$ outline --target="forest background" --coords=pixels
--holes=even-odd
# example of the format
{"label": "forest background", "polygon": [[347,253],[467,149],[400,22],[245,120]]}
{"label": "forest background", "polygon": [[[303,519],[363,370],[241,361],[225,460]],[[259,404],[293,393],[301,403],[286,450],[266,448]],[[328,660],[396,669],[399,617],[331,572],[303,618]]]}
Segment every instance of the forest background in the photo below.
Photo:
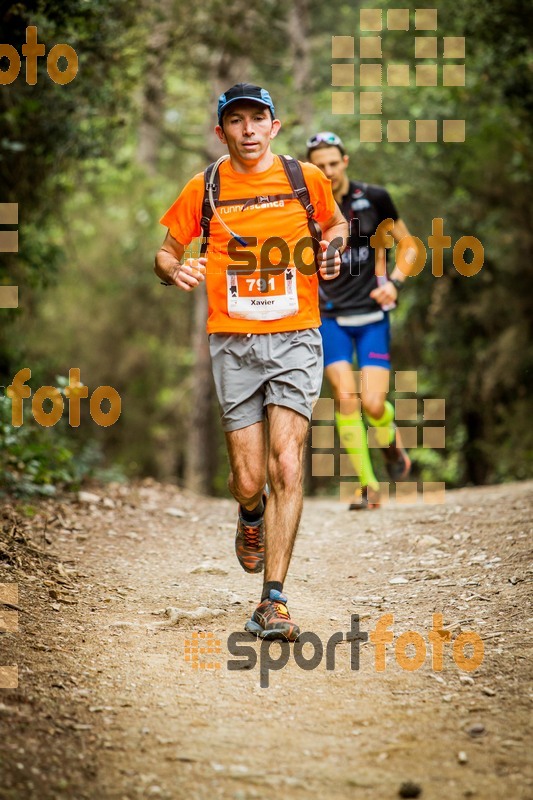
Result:
{"label": "forest background", "polygon": [[[343,139],[351,158],[350,177],[386,186],[412,233],[427,242],[433,218],[442,218],[453,245],[461,236],[477,236],[484,248],[485,263],[479,273],[468,279],[454,269],[451,249],[446,250],[443,277],[432,276],[430,257],[422,273],[410,281],[393,316],[393,369],[418,372],[418,397],[446,399],[446,448],[413,450],[415,477],[457,486],[524,479],[532,475],[533,304],[532,235],[530,192],[533,94],[528,30],[533,29],[532,8],[526,1],[401,2],[411,15],[410,31],[382,31],[384,55],[389,62],[416,65],[413,21],[416,8],[438,8],[438,31],[424,34],[466,38],[466,86],[443,86],[427,87],[384,87],[383,118],[437,120],[466,119],[466,140],[460,143],[438,142],[360,143],[357,113],[332,115],[332,73],[331,36],[359,36],[359,10],[365,8],[396,9],[392,2],[356,2],[209,0],[195,6],[182,0],[147,1],[135,6],[125,0],[0,2],[0,41],[21,50],[27,25],[36,25],[47,53],[55,43],[68,43],[79,54],[78,76],[64,87],[51,81],[40,58],[36,86],[26,84],[24,61],[18,79],[0,88],[0,203],[18,203],[19,223],[0,228],[19,231],[19,253],[0,253],[0,286],[19,286],[19,308],[0,310],[0,386],[8,386],[17,370],[30,367],[32,392],[44,384],[64,388],[70,368],[78,368],[90,393],[100,385],[112,385],[122,397],[122,416],[112,427],[99,427],[90,417],[86,400],[79,429],[68,426],[68,413],[51,429],[36,424],[27,399],[23,426],[12,427],[10,399],[0,395],[0,488],[24,495],[80,486],[85,478],[122,479],[148,475],[212,494],[224,495],[227,464],[206,350],[205,297],[163,288],[153,274],[153,258],[166,232],[157,222],[190,177],[221,153],[213,133],[217,95],[236,81],[248,80],[268,87],[283,125],[273,150],[305,159],[305,139],[316,130],[335,130]],[[308,469],[308,492],[335,492],[339,479],[313,477]]]}

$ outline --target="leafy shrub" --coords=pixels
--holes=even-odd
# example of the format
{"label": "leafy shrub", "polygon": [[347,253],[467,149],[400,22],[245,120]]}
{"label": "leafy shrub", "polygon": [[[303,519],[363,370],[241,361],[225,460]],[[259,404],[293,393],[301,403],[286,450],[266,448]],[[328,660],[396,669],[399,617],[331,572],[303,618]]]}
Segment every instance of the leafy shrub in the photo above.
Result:
{"label": "leafy shrub", "polygon": [[73,430],[62,417],[54,427],[47,428],[39,425],[33,417],[29,403],[24,403],[24,419],[21,427],[14,427],[12,423],[10,398],[0,395],[0,491],[9,492],[20,496],[39,495],[52,495],[59,489],[78,489],[84,479],[95,476],[97,466],[102,462],[102,455],[100,446],[94,442],[79,443]]}

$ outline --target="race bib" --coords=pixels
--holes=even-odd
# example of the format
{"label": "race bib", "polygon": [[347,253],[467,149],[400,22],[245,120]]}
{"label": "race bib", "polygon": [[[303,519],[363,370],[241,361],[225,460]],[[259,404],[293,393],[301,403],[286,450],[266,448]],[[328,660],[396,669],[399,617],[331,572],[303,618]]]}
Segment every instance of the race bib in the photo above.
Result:
{"label": "race bib", "polygon": [[290,268],[279,274],[273,275],[268,273],[263,277],[257,277],[258,273],[251,275],[243,275],[227,272],[227,285],[228,315],[232,318],[254,320],[274,320],[297,314],[299,306],[296,285],[296,272],[295,268]]}

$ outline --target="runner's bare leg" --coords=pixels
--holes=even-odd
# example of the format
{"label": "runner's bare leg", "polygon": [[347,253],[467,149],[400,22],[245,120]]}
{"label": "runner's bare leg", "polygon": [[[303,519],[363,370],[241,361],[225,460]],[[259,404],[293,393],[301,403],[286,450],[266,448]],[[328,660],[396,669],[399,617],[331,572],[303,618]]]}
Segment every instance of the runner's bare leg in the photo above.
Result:
{"label": "runner's bare leg", "polygon": [[265,569],[264,580],[284,582],[288,569],[301,515],[303,503],[303,454],[309,423],[305,417],[289,408],[268,404],[269,436],[268,467],[269,485],[271,491],[265,514]]}
{"label": "runner's bare leg", "polygon": [[244,428],[226,433],[226,442],[230,463],[231,470],[228,481],[230,491],[238,502],[248,510],[252,510],[258,505],[262,495],[266,481],[267,453],[265,422],[258,422]]}
{"label": "runner's bare leg", "polygon": [[325,368],[324,373],[331,386],[335,403],[335,409],[344,415],[349,415],[360,411],[360,395],[358,391],[355,372],[352,364],[346,361],[338,361],[330,364]]}
{"label": "runner's bare leg", "polygon": [[347,415],[360,411],[360,402],[364,408],[362,409],[378,420],[383,415],[385,408],[385,402],[389,388],[390,371],[384,368],[373,366],[362,367],[362,374],[361,391],[359,395],[354,366],[347,361],[337,361],[325,367],[325,375],[331,386],[337,409],[342,414]]}
{"label": "runner's bare leg", "polygon": [[385,408],[385,401],[389,391],[390,377],[390,371],[384,368],[375,366],[367,366],[362,368],[362,386],[361,399],[364,411],[375,419],[379,419],[384,414]]}

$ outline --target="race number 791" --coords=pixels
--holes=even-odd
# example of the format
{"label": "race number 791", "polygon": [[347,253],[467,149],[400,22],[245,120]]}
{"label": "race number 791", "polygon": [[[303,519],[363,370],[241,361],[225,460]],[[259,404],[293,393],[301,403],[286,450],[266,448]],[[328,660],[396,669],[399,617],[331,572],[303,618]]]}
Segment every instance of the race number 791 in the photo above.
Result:
{"label": "race number 791", "polygon": [[258,291],[263,293],[275,289],[275,280],[273,276],[267,280],[266,278],[246,279],[246,284],[248,285],[248,289],[250,293],[257,289]]}

